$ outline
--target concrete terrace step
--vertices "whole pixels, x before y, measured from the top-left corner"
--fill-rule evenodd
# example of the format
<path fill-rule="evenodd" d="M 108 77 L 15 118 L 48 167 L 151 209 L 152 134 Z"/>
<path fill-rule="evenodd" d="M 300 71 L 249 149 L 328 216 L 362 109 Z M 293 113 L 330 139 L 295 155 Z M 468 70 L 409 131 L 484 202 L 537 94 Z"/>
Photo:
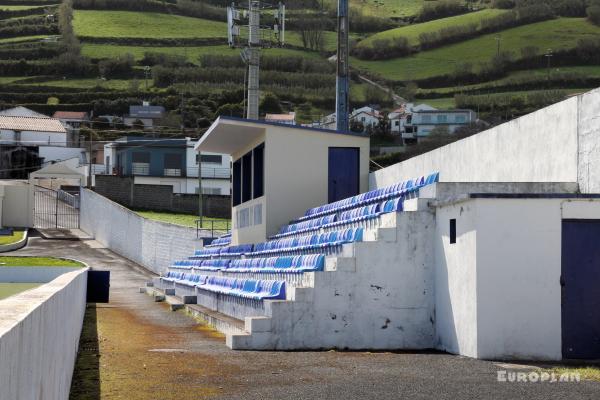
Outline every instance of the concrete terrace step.
<path fill-rule="evenodd" d="M 208 325 L 221 332 L 227 334 L 246 334 L 245 322 L 241 320 L 224 314 L 210 309 L 198 304 L 186 304 L 185 300 L 173 295 L 165 294 L 164 290 L 153 287 L 145 287 L 145 293 L 157 299 L 162 299 L 170 304 L 171 310 L 175 311 L 179 309 L 183 309 L 194 318 L 199 319 Z"/>

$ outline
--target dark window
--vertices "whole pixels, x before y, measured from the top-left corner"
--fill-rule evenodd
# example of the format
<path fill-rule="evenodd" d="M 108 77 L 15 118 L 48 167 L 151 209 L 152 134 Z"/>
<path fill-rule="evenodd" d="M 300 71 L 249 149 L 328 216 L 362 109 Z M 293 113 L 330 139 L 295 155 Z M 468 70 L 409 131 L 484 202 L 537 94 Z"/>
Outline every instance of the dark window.
<path fill-rule="evenodd" d="M 182 167 L 182 155 L 180 154 L 165 154 L 164 159 L 164 168 L 167 169 L 181 169 Z"/>
<path fill-rule="evenodd" d="M 450 219 L 450 227 L 449 225 L 450 233 L 449 231 L 450 237 L 450 244 L 455 244 L 456 242 L 456 219 Z"/>
<path fill-rule="evenodd" d="M 132 155 L 132 162 L 137 163 L 150 163 L 150 153 L 148 152 L 133 152 Z"/>
<path fill-rule="evenodd" d="M 254 200 L 255 199 L 264 195 L 264 143 L 255 148 L 253 151 L 253 166 L 254 170 L 253 195 Z"/>
<path fill-rule="evenodd" d="M 252 151 L 242 157 L 242 202 L 248 201 L 252 199 Z"/>
<path fill-rule="evenodd" d="M 222 162 L 222 156 L 220 155 L 207 155 L 203 154 L 202 153 L 201 158 L 202 163 L 214 163 L 221 164 Z M 198 155 L 196 155 L 196 163 L 198 163 Z"/>
<path fill-rule="evenodd" d="M 241 202 L 241 175 L 242 165 L 241 159 L 233 162 L 233 175 L 232 179 L 233 179 L 232 187 L 233 197 L 232 202 L 233 200 L 233 206 L 238 206 Z"/>

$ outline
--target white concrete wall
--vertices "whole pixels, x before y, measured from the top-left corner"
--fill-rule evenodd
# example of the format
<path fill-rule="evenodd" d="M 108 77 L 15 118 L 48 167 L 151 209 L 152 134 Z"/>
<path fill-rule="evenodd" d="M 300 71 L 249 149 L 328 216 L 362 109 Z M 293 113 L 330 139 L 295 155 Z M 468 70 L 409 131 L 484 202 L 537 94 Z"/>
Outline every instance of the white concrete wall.
<path fill-rule="evenodd" d="M 52 132 L 22 131 L 21 130 L 19 143 L 30 146 L 66 146 L 67 139 L 66 138 L 66 133 Z M 15 143 L 18 136 L 13 130 L 0 130 L 0 143 L 13 144 Z"/>
<path fill-rule="evenodd" d="M 0 378 L 0 398 L 5 399 L 25 399 L 68 400 L 71 382 L 86 305 L 87 269 L 80 269 L 62 275 L 51 282 L 36 288 L 0 301 Z"/>
<path fill-rule="evenodd" d="M 0 186 L 0 190 L 4 189 L 0 194 L 1 199 L 0 204 L 0 225 L 8 227 L 33 227 L 33 191 L 30 190 L 29 184 L 19 181 L 3 181 Z"/>
<path fill-rule="evenodd" d="M 600 219 L 600 200 L 534 199 L 496 199 L 473 199 L 438 207 L 436 213 L 436 335 L 439 348 L 455 353 L 485 359 L 529 359 L 558 360 L 562 359 L 561 340 L 561 226 L 563 218 Z M 457 218 L 457 244 L 448 244 L 447 232 L 449 218 Z"/>
<path fill-rule="evenodd" d="M 471 204 L 460 204 L 451 206 L 436 209 L 436 224 L 434 241 L 435 253 L 435 293 L 436 327 L 436 347 L 442 350 L 477 358 L 477 298 L 476 261 L 476 244 L 477 236 L 475 228 L 476 215 Z M 457 240 L 455 244 L 450 244 L 449 231 L 449 219 L 457 219 Z"/>
<path fill-rule="evenodd" d="M 599 90 L 582 97 L 569 99 L 470 137 L 372 173 L 370 179 L 370 188 L 376 188 L 385 186 L 414 177 L 440 171 L 440 182 L 577 182 L 578 171 L 578 104 L 583 101 L 587 104 L 593 99 L 597 102 L 600 95 Z M 591 141 L 599 144 L 597 135 Z"/>
<path fill-rule="evenodd" d="M 186 258 L 194 254 L 195 249 L 200 248 L 201 244 L 196 238 L 196 229 L 149 220 L 141 217 L 132 211 L 89 190 L 85 189 L 81 193 L 81 212 L 80 221 L 81 229 L 92 236 L 102 244 L 119 254 L 157 273 L 164 272 L 174 260 Z M 207 232 L 200 232 L 205 236 L 209 236 Z"/>
<path fill-rule="evenodd" d="M 82 156 L 86 151 L 85 149 L 81 148 L 62 147 L 56 146 L 43 146 L 43 145 L 39 147 L 39 156 L 44 158 L 44 162 L 47 163 L 51 161 L 57 161 L 68 160 L 73 158 L 77 158 L 78 160 L 82 160 Z"/>
<path fill-rule="evenodd" d="M 265 315 L 271 317 L 267 328 L 253 329 L 250 336 L 227 335 L 227 343 L 235 349 L 320 349 L 327 348 L 350 349 L 422 349 L 434 347 L 433 245 L 431 239 L 434 232 L 434 215 L 427 211 L 383 215 L 381 223 L 382 229 L 365 231 L 365 241 L 347 245 L 339 256 L 327 259 L 325 271 L 314 273 L 314 284 L 312 288 L 298 288 L 288 283 L 287 298 L 294 301 L 265 301 L 264 310 L 256 310 L 254 316 Z"/>
<path fill-rule="evenodd" d="M 578 96 L 579 112 L 578 138 L 579 142 L 578 157 L 578 180 L 582 193 L 600 193 L 600 88 L 580 96 Z"/>
<path fill-rule="evenodd" d="M 0 282 L 21 283 L 46 283 L 51 281 L 64 273 L 82 270 L 78 267 L 22 267 L 16 266 L 12 267 L 4 266 L 0 270 Z"/>

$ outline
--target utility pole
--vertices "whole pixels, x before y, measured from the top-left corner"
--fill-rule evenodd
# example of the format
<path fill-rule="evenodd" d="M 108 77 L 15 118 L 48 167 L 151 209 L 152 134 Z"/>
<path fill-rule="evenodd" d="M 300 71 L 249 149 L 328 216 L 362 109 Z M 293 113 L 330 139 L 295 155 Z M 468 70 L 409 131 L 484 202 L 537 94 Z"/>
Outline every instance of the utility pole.
<path fill-rule="evenodd" d="M 92 145 L 93 137 L 93 132 L 90 128 L 89 144 L 89 148 L 88 167 L 88 173 L 87 186 L 90 190 L 92 187 L 92 161 L 93 143 Z"/>
<path fill-rule="evenodd" d="M 349 9 L 348 0 L 338 0 L 338 10 L 337 33 L 338 42 L 337 45 L 337 66 L 336 89 L 336 127 L 339 132 L 347 132 L 349 129 L 349 17 L 348 19 Z"/>
<path fill-rule="evenodd" d="M 202 171 L 201 167 L 202 163 L 202 154 L 200 150 L 198 152 L 198 184 L 199 206 L 199 211 L 198 213 L 200 222 L 199 224 L 201 230 L 203 226 L 203 204 L 202 181 Z"/>
<path fill-rule="evenodd" d="M 547 59 L 547 80 L 551 79 L 550 78 L 550 74 L 551 58 L 553 56 L 551 47 L 550 47 L 545 55 L 545 56 Z"/>

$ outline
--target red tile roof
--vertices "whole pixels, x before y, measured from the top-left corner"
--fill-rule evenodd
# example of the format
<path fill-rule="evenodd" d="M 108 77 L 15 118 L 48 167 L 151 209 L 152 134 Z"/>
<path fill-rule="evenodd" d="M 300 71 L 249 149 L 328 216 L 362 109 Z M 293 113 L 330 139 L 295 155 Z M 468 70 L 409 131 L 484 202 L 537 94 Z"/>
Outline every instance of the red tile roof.
<path fill-rule="evenodd" d="M 55 132 L 56 133 L 66 133 L 66 130 L 62 124 L 58 119 L 50 118 L 26 117 L 17 117 L 0 115 L 0 129 L 4 130 L 23 131 Z"/>
<path fill-rule="evenodd" d="M 79 120 L 83 120 L 87 119 L 87 113 L 85 112 L 63 111 L 56 111 L 53 116 L 53 118 L 62 119 Z"/>

